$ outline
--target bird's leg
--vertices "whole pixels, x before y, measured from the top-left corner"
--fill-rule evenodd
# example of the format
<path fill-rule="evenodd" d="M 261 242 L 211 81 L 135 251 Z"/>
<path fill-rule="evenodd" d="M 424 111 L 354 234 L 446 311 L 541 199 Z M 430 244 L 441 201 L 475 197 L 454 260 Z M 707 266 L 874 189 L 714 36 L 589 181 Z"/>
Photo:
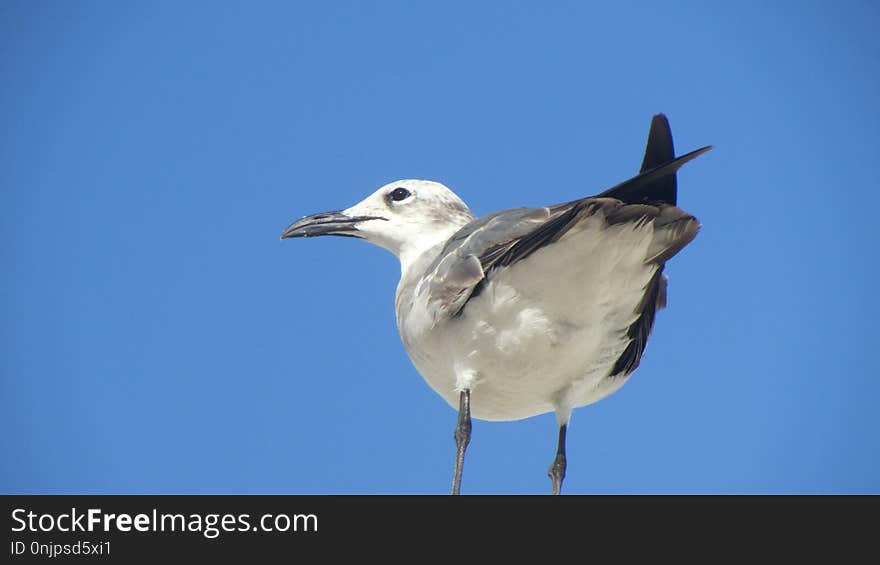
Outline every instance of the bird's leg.
<path fill-rule="evenodd" d="M 454 436 L 456 447 L 456 454 L 452 490 L 452 495 L 459 495 L 465 452 L 467 446 L 470 440 L 471 432 L 470 399 L 470 389 L 461 390 L 460 397 L 460 406 L 458 416 L 457 425 L 455 429 Z"/>
<path fill-rule="evenodd" d="M 565 424 L 560 426 L 559 433 L 557 453 L 554 460 L 549 469 L 548 475 L 551 479 L 552 485 L 552 495 L 559 495 L 561 492 L 562 483 L 565 476 L 566 467 L 565 444 L 567 425 Z"/>

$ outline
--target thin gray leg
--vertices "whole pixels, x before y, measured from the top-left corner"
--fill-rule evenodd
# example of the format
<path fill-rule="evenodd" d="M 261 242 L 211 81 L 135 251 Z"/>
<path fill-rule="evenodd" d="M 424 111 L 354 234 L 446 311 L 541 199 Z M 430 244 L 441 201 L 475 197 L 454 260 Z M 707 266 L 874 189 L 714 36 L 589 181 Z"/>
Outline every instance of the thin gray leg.
<path fill-rule="evenodd" d="M 456 449 L 456 454 L 452 490 L 452 495 L 459 495 L 463 467 L 466 448 L 470 440 L 471 432 L 470 399 L 470 389 L 465 389 L 460 394 L 460 405 L 457 423 L 454 434 Z"/>
<path fill-rule="evenodd" d="M 555 458 L 549 469 L 548 474 L 552 482 L 552 495 L 560 495 L 562 484 L 565 476 L 566 467 L 565 444 L 567 425 L 562 425 L 559 429 L 559 433 L 557 453 Z"/>

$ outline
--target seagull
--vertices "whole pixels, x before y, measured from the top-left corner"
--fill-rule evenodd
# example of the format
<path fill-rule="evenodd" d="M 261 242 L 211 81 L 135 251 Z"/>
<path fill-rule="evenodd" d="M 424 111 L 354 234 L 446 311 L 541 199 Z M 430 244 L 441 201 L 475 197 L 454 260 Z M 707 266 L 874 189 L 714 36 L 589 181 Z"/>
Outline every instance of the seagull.
<path fill-rule="evenodd" d="M 552 494 L 560 494 L 566 471 L 566 433 L 573 409 L 595 403 L 620 389 L 640 363 L 657 311 L 666 305 L 665 263 L 695 238 L 701 225 L 695 217 L 677 206 L 677 169 L 713 147 L 709 145 L 676 158 L 668 119 L 660 113 L 652 118 L 640 174 L 594 196 L 545 207 L 508 209 L 477 218 L 454 192 L 439 182 L 407 179 L 388 183 L 351 208 L 306 216 L 284 229 L 281 239 L 330 235 L 360 238 L 391 251 L 400 261 L 401 277 L 396 290 L 395 309 L 400 337 L 414 366 L 430 387 L 457 411 L 452 494 L 459 494 L 466 449 L 471 438 L 471 418 L 510 422 L 554 411 L 558 426 L 557 451 L 548 472 Z"/>

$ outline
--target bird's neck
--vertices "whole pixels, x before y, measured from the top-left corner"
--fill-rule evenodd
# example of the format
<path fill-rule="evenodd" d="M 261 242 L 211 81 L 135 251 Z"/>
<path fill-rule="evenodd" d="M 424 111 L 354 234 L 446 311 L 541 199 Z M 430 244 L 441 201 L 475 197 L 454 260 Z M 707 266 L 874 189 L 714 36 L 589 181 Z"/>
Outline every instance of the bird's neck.
<path fill-rule="evenodd" d="M 401 273 L 404 277 L 413 267 L 433 258 L 439 250 L 467 221 L 452 222 L 442 227 L 423 231 L 414 237 L 410 237 L 399 249 L 397 254 L 401 265 Z M 424 256 L 431 253 L 430 259 Z"/>

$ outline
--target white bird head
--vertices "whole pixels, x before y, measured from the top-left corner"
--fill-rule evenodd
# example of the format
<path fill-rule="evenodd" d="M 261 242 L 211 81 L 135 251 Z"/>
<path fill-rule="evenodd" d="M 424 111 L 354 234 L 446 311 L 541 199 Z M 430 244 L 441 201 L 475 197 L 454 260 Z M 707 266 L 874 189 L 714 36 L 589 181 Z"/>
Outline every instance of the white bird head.
<path fill-rule="evenodd" d="M 281 239 L 327 235 L 336 235 L 361 238 L 389 250 L 399 258 L 404 267 L 427 249 L 446 240 L 461 227 L 474 219 L 474 215 L 457 195 L 441 183 L 432 181 L 407 179 L 386 184 L 357 204 L 344 210 L 327 212 L 307 216 L 291 224 L 281 235 Z"/>

